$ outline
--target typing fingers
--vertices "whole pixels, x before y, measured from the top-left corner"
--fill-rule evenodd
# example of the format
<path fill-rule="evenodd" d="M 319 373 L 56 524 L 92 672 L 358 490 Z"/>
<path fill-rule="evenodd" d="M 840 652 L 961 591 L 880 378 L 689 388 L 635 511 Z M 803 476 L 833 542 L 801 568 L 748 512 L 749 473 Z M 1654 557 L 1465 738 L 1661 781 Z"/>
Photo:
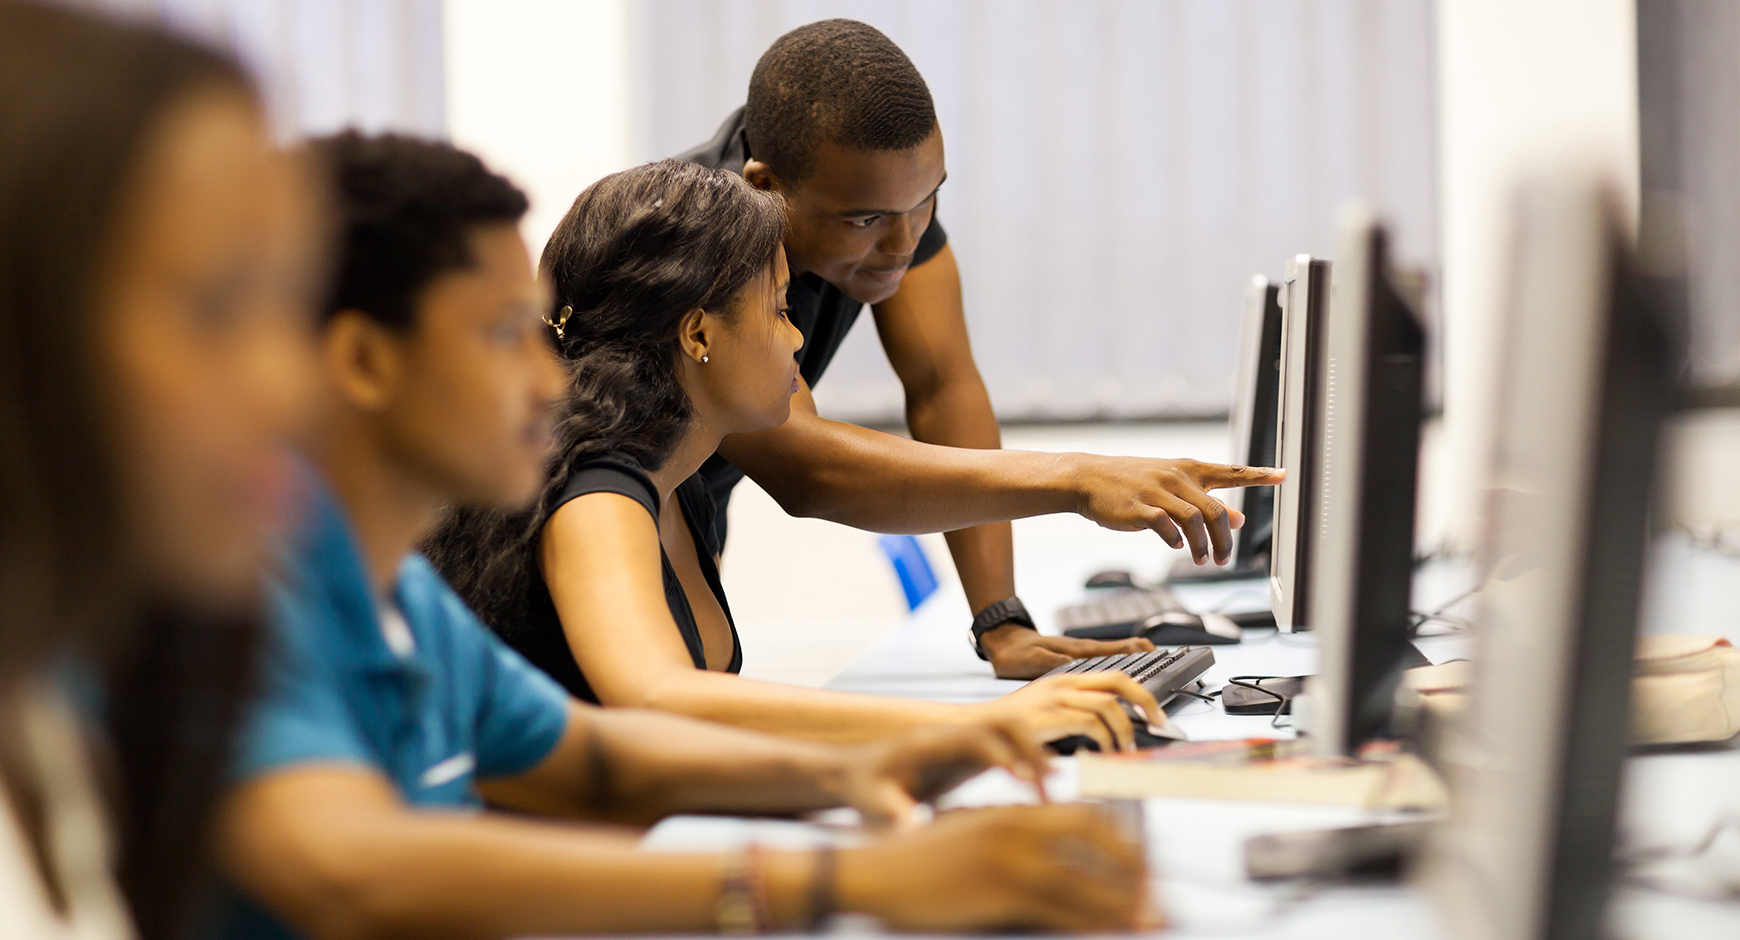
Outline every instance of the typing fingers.
<path fill-rule="evenodd" d="M 992 732 L 1009 754 L 1008 762 L 1002 765 L 1016 776 L 1029 781 L 1034 787 L 1038 798 L 1043 804 L 1050 801 L 1045 785 L 1045 780 L 1050 768 L 1049 754 L 1021 721 L 1005 719 L 992 722 Z"/>
<path fill-rule="evenodd" d="M 1108 730 L 1112 742 L 1118 750 L 1129 750 L 1134 748 L 1134 730 L 1130 720 L 1116 696 L 1096 691 L 1083 690 L 1068 693 L 1060 703 L 1078 710 L 1091 713 Z"/>
<path fill-rule="evenodd" d="M 1139 917 L 1146 894 L 1146 864 L 1140 850 L 1118 835 L 1094 809 L 1081 807 L 1089 811 L 1046 820 L 1051 833 L 1045 841 L 1043 855 L 1033 860 L 1041 866 L 1029 873 L 1040 876 L 1033 886 L 1048 905 L 1048 925 L 1056 929 L 1083 931 L 1115 925 L 1129 927 Z"/>
<path fill-rule="evenodd" d="M 1094 741 L 1101 752 L 1108 753 L 1118 749 L 1117 742 L 1108 725 L 1098 717 L 1097 713 L 1070 708 L 1068 702 L 1060 702 L 1067 720 L 1058 726 L 1055 732 L 1048 736 L 1053 740 L 1073 735 L 1083 735 Z"/>
<path fill-rule="evenodd" d="M 1102 671 L 1077 675 L 1073 674 L 1058 678 L 1080 688 L 1110 692 L 1138 707 L 1147 717 L 1149 721 L 1157 723 L 1161 722 L 1161 712 L 1158 702 L 1150 692 L 1125 673 L 1113 671 Z"/>

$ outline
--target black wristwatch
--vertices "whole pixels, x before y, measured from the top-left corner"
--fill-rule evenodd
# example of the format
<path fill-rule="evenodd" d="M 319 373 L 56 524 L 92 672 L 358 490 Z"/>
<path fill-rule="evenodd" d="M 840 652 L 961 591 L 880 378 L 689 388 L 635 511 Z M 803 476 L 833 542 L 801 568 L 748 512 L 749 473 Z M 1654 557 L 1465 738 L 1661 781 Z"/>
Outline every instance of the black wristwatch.
<path fill-rule="evenodd" d="M 974 650 L 981 660 L 989 661 L 989 657 L 981 646 L 982 636 L 987 632 L 1009 623 L 1018 624 L 1028 629 L 1036 629 L 1033 619 L 1018 596 L 1011 596 L 987 606 L 974 619 L 971 628 L 971 642 Z"/>

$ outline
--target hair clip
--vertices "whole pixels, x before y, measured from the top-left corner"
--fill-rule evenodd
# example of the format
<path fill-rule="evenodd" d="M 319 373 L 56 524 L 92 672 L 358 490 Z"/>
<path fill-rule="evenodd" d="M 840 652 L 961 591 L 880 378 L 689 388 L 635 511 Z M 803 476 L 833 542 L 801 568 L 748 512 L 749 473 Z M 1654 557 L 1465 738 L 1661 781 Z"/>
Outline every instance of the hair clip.
<path fill-rule="evenodd" d="M 573 308 L 569 305 L 564 305 L 558 313 L 558 318 L 552 321 L 547 315 L 541 318 L 545 324 L 554 329 L 559 339 L 565 340 L 565 326 L 573 314 Z"/>

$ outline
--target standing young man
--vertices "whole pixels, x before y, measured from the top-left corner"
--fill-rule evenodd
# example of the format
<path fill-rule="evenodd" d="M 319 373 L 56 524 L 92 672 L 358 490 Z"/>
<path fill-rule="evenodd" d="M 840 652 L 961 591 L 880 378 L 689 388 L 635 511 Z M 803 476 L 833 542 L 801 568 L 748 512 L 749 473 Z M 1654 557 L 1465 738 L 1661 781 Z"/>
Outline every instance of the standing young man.
<path fill-rule="evenodd" d="M 217 850 L 226 875 L 245 893 L 214 918 L 221 938 L 398 936 L 461 937 L 814 928 L 833 910 L 864 911 L 905 929 L 1129 929 L 1140 925 L 1146 881 L 1142 855 L 1088 806 L 1019 807 L 964 815 L 839 852 L 641 853 L 635 835 L 620 828 L 680 812 L 790 813 L 842 803 L 891 821 L 982 767 L 1000 765 L 1037 782 L 1045 757 L 1014 727 L 990 725 L 931 731 L 860 749 L 834 748 L 728 729 L 670 715 L 582 706 L 492 636 L 413 548 L 449 502 L 511 508 L 535 496 L 543 482 L 552 406 L 565 382 L 539 322 L 546 305 L 517 228 L 525 197 L 473 157 L 440 143 L 347 134 L 317 146 L 335 181 L 345 245 L 319 340 L 328 405 L 308 446 L 316 482 L 306 520 L 272 593 L 275 641 L 258 703 L 243 731 L 234 791 L 221 808 Z M 485 801 L 515 813 L 480 812 Z"/>
<path fill-rule="evenodd" d="M 946 178 L 943 141 L 927 85 L 909 59 L 884 34 L 861 22 L 836 18 L 799 27 L 776 40 L 753 70 L 746 106 L 729 117 L 712 140 L 681 156 L 693 162 L 742 173 L 754 186 L 779 191 L 787 201 L 791 317 L 807 340 L 799 355 L 804 388 L 795 396 L 792 417 L 782 428 L 727 438 L 703 470 L 715 496 L 721 546 L 730 490 L 747 473 L 788 511 L 882 532 L 944 532 L 972 610 L 972 642 L 1000 677 L 1031 678 L 1075 657 L 1151 648 L 1145 640 L 1106 642 L 1040 636 L 1015 593 L 1010 519 L 1042 512 L 1074 511 L 1117 531 L 1153 530 L 1175 549 L 1188 545 L 1198 563 L 1226 561 L 1240 516 L 1206 493 L 1213 488 L 1279 483 L 1278 471 L 1177 460 L 1061 455 L 1048 479 L 1018 475 L 1001 455 L 999 425 L 970 349 L 955 258 L 935 217 L 939 189 Z M 917 442 L 818 417 L 810 394 L 866 303 L 870 305 L 886 355 L 905 389 L 907 425 Z"/>

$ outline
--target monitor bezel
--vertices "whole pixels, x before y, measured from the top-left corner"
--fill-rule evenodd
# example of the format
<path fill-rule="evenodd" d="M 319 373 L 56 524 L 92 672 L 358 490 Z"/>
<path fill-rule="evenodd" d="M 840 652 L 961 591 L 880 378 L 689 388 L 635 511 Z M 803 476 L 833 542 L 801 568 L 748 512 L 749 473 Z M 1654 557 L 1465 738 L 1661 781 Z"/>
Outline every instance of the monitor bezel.
<path fill-rule="evenodd" d="M 1274 525 L 1270 556 L 1270 608 L 1280 632 L 1292 632 L 1307 629 L 1310 558 L 1319 495 L 1315 472 L 1320 409 L 1316 400 L 1332 268 L 1327 261 L 1302 254 L 1287 260 L 1280 292 L 1282 330 L 1276 453 L 1279 466 L 1287 471 L 1287 478 L 1276 488 Z"/>

